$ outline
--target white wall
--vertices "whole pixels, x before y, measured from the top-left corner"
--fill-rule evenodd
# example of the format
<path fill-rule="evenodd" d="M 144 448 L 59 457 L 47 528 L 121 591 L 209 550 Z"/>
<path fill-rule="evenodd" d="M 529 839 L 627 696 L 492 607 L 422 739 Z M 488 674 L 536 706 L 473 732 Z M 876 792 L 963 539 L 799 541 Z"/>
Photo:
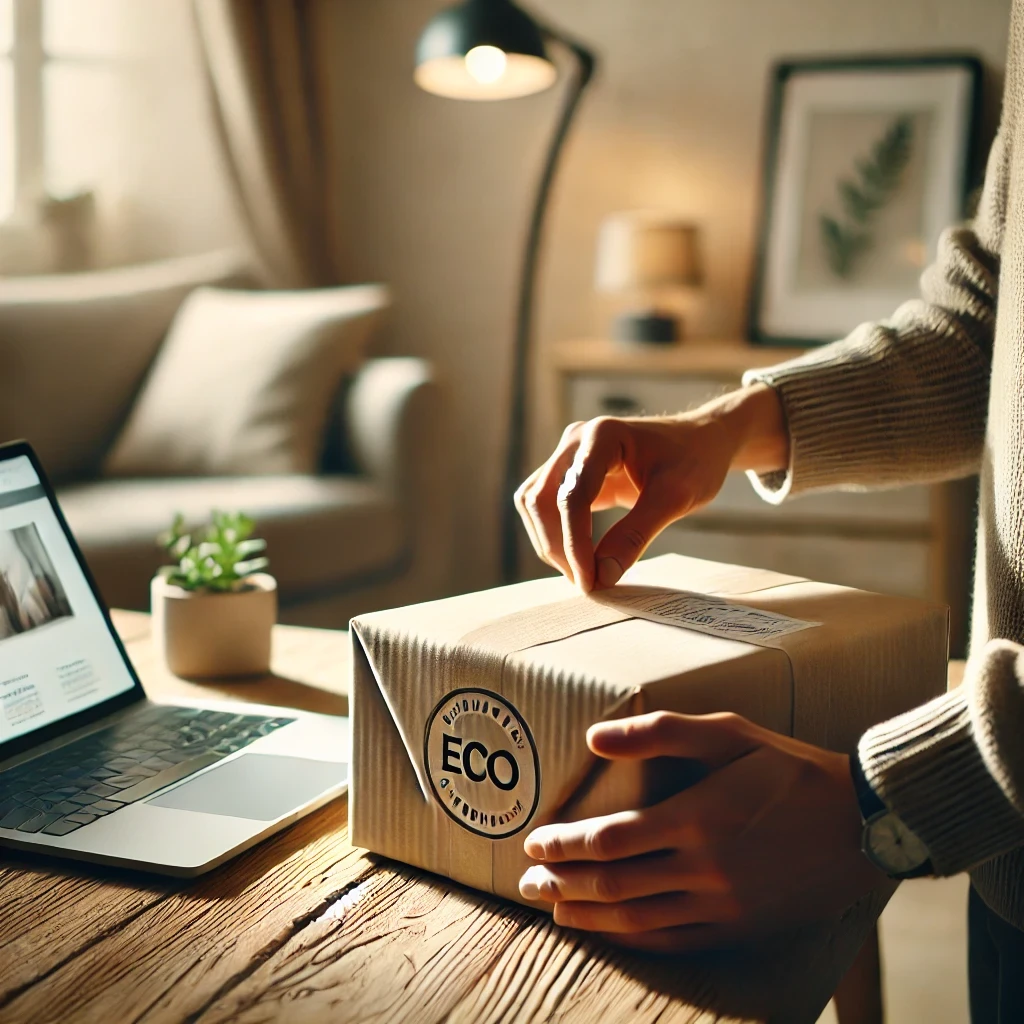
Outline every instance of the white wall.
<path fill-rule="evenodd" d="M 965 49 L 981 54 L 991 71 L 987 87 L 999 92 L 1010 0 L 653 0 L 536 0 L 534 10 L 591 44 L 601 57 L 601 70 L 578 118 L 557 183 L 548 224 L 538 310 L 539 341 L 600 333 L 607 311 L 592 294 L 593 249 L 598 223 L 607 212 L 639 206 L 663 207 L 685 214 L 702 226 L 707 260 L 707 288 L 689 323 L 693 334 L 736 335 L 744 323 L 757 213 L 765 90 L 770 62 L 782 56 Z M 448 379 L 457 426 L 459 587 L 488 586 L 496 576 L 498 495 L 504 440 L 513 307 L 523 233 L 536 172 L 554 115 L 557 92 L 500 104 L 459 103 L 424 95 L 411 84 L 412 51 L 421 26 L 440 5 L 436 0 L 325 0 L 324 57 L 331 62 L 338 245 L 348 278 L 389 280 L 398 298 L 386 347 L 432 357 Z"/>

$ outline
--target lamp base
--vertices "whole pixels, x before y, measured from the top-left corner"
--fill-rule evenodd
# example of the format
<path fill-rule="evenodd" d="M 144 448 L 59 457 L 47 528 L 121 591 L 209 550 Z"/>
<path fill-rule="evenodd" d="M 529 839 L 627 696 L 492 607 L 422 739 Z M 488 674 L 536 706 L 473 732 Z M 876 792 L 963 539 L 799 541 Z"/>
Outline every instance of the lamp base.
<path fill-rule="evenodd" d="M 663 345 L 676 343 L 681 340 L 681 327 L 679 318 L 651 312 L 629 313 L 621 315 L 614 320 L 613 333 L 615 340 L 628 343 L 658 344 Z"/>

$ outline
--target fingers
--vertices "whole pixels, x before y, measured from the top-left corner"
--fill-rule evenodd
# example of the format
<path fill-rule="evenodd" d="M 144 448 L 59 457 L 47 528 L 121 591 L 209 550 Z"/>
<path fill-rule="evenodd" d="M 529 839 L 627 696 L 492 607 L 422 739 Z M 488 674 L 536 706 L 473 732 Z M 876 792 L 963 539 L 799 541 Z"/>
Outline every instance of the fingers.
<path fill-rule="evenodd" d="M 762 743 L 761 730 L 745 719 L 730 713 L 723 713 L 695 716 L 659 711 L 643 715 L 595 724 L 588 729 L 587 739 L 590 749 L 599 756 L 610 759 L 646 759 L 665 757 L 696 759 L 713 768 L 721 767 L 756 749 Z"/>
<path fill-rule="evenodd" d="M 576 423 L 567 428 L 554 455 L 516 491 L 515 503 L 537 554 L 586 592 L 594 588 L 595 577 L 592 532 L 592 506 L 599 498 L 608 473 L 622 461 L 619 438 L 622 427 L 616 420 L 600 419 L 585 424 Z"/>
<path fill-rule="evenodd" d="M 514 494 L 514 502 L 531 544 L 538 558 L 555 568 L 560 570 L 559 566 L 550 562 L 542 550 L 539 534 L 537 532 L 527 499 L 545 467 L 541 467 L 529 476 Z"/>
<path fill-rule="evenodd" d="M 665 849 L 672 845 L 672 823 L 666 819 L 665 811 L 660 806 L 624 812 L 579 821 L 540 826 L 525 839 L 524 850 L 531 859 L 544 862 L 619 860 Z"/>
<path fill-rule="evenodd" d="M 574 459 L 558 491 L 557 500 L 565 556 L 577 585 L 586 594 L 594 588 L 596 575 L 592 531 L 592 510 L 608 474 L 622 463 L 621 425 L 616 420 L 604 419 L 587 424 Z"/>
<path fill-rule="evenodd" d="M 641 489 L 635 504 L 620 520 L 611 526 L 598 545 L 593 557 L 596 563 L 598 580 L 602 587 L 614 586 L 626 570 L 639 560 L 653 539 L 667 526 L 686 513 L 687 507 L 667 488 L 658 486 L 657 480 L 651 480 Z"/>
<path fill-rule="evenodd" d="M 584 482 L 591 475 L 584 472 L 586 467 L 581 458 L 581 450 L 568 470 L 558 491 L 557 500 L 564 553 L 570 569 L 571 577 L 585 594 L 593 589 L 594 579 L 591 496 Z"/>
<path fill-rule="evenodd" d="M 527 869 L 518 884 L 523 898 L 554 903 L 569 902 L 612 903 L 679 891 L 714 893 L 724 896 L 729 892 L 728 882 L 698 850 L 686 854 L 675 852 L 658 854 L 605 863 L 572 862 L 561 864 L 537 864 Z"/>
<path fill-rule="evenodd" d="M 566 473 L 572 463 L 579 445 L 578 438 L 580 424 L 574 424 L 566 429 L 558 448 L 551 458 L 522 484 L 515 494 L 515 503 L 535 551 L 541 559 L 573 580 L 572 572 L 565 557 L 562 539 L 561 519 L 557 502 L 558 491 Z"/>
<path fill-rule="evenodd" d="M 556 903 L 554 910 L 554 921 L 563 926 L 615 935 L 631 935 L 663 929 L 689 926 L 726 924 L 735 919 L 735 913 L 730 900 L 711 894 L 687 892 L 674 892 L 614 903 L 576 902 Z"/>

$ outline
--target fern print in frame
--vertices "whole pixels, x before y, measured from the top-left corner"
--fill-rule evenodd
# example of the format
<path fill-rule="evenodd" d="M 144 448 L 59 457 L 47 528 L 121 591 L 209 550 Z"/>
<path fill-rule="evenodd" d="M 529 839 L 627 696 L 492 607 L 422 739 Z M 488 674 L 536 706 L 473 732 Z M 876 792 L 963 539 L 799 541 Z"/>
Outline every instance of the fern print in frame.
<path fill-rule="evenodd" d="M 980 63 L 970 56 L 944 55 L 931 57 L 843 58 L 787 62 L 774 69 L 766 148 L 764 194 L 749 331 L 752 342 L 769 345 L 815 345 L 842 338 L 861 323 L 884 319 L 904 302 L 918 296 L 921 271 L 934 259 L 941 231 L 962 219 L 966 196 L 983 169 L 973 156 L 985 148 L 974 144 L 981 79 Z"/>
<path fill-rule="evenodd" d="M 822 212 L 819 217 L 822 238 L 829 265 L 835 274 L 844 279 L 849 277 L 858 258 L 870 249 L 874 241 L 871 227 L 876 215 L 882 210 L 900 186 L 914 143 L 914 121 L 912 115 L 903 115 L 896 118 L 874 146 L 869 156 L 856 161 L 855 180 L 847 177 L 840 180 L 836 187 L 843 213 L 838 217 Z"/>

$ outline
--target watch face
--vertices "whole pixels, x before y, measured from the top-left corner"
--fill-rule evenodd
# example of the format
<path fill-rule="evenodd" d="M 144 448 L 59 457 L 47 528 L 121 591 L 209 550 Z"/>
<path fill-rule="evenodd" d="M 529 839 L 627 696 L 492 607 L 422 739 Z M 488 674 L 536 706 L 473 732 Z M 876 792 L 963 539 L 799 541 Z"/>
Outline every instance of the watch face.
<path fill-rule="evenodd" d="M 893 812 L 883 811 L 869 820 L 865 830 L 865 851 L 878 866 L 888 874 L 899 875 L 916 870 L 929 859 L 930 854 L 924 843 Z"/>

